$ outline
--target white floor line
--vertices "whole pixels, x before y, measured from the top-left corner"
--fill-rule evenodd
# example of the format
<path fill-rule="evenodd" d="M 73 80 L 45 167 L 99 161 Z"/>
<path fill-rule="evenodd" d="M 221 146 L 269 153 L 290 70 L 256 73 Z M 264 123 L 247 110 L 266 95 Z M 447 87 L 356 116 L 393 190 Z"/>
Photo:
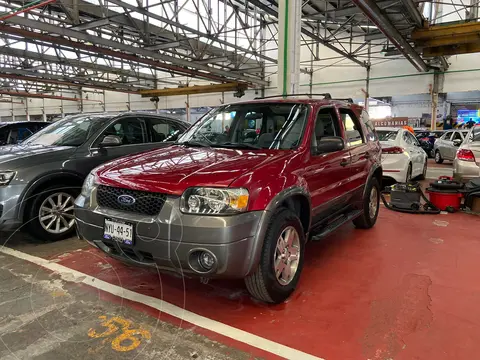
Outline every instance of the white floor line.
<path fill-rule="evenodd" d="M 0 252 L 35 264 L 59 274 L 66 281 L 70 281 L 79 282 L 120 297 L 126 299 L 149 306 L 166 314 L 170 315 L 197 326 L 254 347 L 287 359 L 302 360 L 325 360 L 323 359 L 272 341 L 233 327 L 186 310 L 157 298 L 140 294 L 113 284 L 100 280 L 94 277 L 53 262 L 12 249 L 5 247 L 0 247 Z"/>

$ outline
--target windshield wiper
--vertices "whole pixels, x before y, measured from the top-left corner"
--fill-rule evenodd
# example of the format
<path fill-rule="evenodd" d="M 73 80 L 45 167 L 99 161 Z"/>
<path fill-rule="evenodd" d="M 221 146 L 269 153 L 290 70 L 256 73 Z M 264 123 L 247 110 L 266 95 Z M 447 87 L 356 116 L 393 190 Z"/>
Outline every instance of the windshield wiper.
<path fill-rule="evenodd" d="M 210 145 L 209 144 L 198 141 L 196 141 L 188 140 L 190 141 L 178 142 L 175 144 L 188 146 L 195 147 L 210 147 Z"/>
<path fill-rule="evenodd" d="M 262 148 L 251 144 L 246 143 L 242 143 L 226 142 L 227 143 L 215 144 L 212 146 L 217 147 L 226 147 L 230 148 L 247 149 L 253 149 L 258 150 Z"/>

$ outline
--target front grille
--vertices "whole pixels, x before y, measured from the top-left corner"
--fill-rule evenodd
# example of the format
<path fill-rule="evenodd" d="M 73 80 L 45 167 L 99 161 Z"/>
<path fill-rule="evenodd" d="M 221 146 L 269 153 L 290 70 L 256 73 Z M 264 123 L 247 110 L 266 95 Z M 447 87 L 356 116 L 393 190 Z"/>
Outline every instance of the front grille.
<path fill-rule="evenodd" d="M 160 213 L 167 196 L 163 194 L 112 187 L 100 185 L 97 190 L 97 202 L 101 207 L 152 216 L 157 215 Z M 128 195 L 134 198 L 135 202 L 130 205 L 126 205 L 119 202 L 117 198 L 121 195 Z"/>

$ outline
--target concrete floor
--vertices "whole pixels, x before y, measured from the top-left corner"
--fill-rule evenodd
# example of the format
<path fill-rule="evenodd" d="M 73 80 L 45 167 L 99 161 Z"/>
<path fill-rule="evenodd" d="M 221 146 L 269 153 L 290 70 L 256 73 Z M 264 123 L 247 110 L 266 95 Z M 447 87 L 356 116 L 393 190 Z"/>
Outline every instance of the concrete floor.
<path fill-rule="evenodd" d="M 166 301 L 188 311 L 257 336 L 261 339 L 311 354 L 313 359 L 428 359 L 473 359 L 480 351 L 480 286 L 477 280 L 480 269 L 480 238 L 477 234 L 480 227 L 480 217 L 466 214 L 414 215 L 392 212 L 382 207 L 377 224 L 372 230 L 360 231 L 347 224 L 325 240 L 308 244 L 303 273 L 298 289 L 287 303 L 276 306 L 267 306 L 252 300 L 248 295 L 241 281 L 213 281 L 205 285 L 196 280 L 158 274 L 154 271 L 126 266 L 75 239 L 45 244 L 20 233 L 9 239 L 3 235 L 6 246 L 93 277 L 98 281 L 118 285 L 135 293 Z M 261 349 L 263 344 L 247 345 L 243 339 L 226 336 L 219 328 L 204 328 L 187 323 L 146 305 L 126 300 L 81 283 L 80 279 L 49 271 L 31 263 L 0 252 L 0 340 L 0 359 L 108 359 L 112 358 L 159 359 L 245 359 L 256 358 L 275 359 L 279 357 Z M 306 357 L 289 356 L 301 360 Z"/>

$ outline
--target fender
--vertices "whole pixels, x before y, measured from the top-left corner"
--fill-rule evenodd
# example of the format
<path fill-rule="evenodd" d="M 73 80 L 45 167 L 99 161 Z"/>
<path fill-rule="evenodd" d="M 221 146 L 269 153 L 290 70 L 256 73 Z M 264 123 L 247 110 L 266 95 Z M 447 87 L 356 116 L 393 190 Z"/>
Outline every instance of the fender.
<path fill-rule="evenodd" d="M 20 205 L 17 209 L 16 217 L 19 219 L 23 219 L 24 212 L 26 203 L 32 196 L 37 188 L 47 182 L 59 177 L 70 177 L 77 180 L 83 182 L 84 178 L 85 177 L 73 171 L 62 170 L 60 171 L 52 171 L 41 175 L 37 177 L 25 188 L 20 197 Z"/>
<path fill-rule="evenodd" d="M 380 168 L 381 174 L 380 175 L 381 178 L 383 174 L 383 170 L 381 164 L 381 163 L 376 162 L 372 164 L 371 168 L 366 181 L 365 185 L 369 183 L 371 180 L 375 171 Z M 365 198 L 366 190 L 367 190 L 367 186 L 364 186 L 363 194 L 363 198 Z M 381 187 L 381 183 L 378 185 Z M 383 189 L 380 189 L 380 190 L 381 191 Z"/>
<path fill-rule="evenodd" d="M 263 213 L 256 232 L 256 236 L 254 238 L 252 249 L 251 260 L 248 269 L 247 276 L 254 272 L 260 260 L 265 235 L 275 210 L 287 199 L 296 195 L 301 195 L 307 198 L 309 205 L 310 216 L 309 217 L 309 229 L 311 224 L 311 199 L 309 193 L 305 188 L 298 186 L 292 186 L 278 193 L 269 203 Z M 308 237 L 308 231 L 306 231 L 305 236 Z"/>

